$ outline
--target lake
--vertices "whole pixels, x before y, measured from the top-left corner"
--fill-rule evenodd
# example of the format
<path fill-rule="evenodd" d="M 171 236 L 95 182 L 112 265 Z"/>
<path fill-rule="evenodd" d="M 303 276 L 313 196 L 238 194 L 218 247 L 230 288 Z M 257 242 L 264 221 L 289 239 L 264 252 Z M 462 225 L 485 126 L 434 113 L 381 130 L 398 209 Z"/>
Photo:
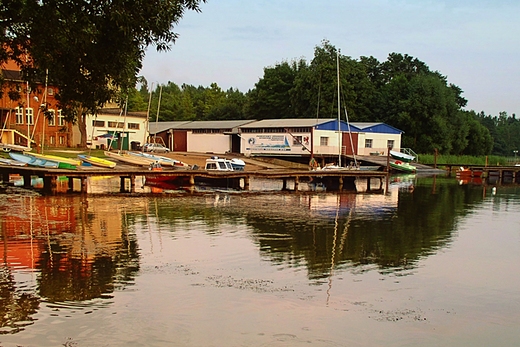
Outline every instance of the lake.
<path fill-rule="evenodd" d="M 0 196 L 1 239 L 0 262 L 0 347 L 25 346 L 433 346 L 512 346 L 520 341 L 520 187 L 462 184 L 451 177 L 393 177 L 387 194 L 362 194 L 323 192 L 241 194 L 230 192 L 217 192 L 204 195 L 166 194 L 126 197 L 122 195 L 65 195 L 44 197 L 13 188 Z"/>

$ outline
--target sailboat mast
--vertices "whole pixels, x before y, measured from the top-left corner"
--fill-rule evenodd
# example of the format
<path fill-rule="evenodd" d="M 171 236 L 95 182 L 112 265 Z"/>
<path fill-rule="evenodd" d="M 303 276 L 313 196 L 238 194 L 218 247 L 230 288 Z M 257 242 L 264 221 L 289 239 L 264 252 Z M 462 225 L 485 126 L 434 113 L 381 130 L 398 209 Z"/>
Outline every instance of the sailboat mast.
<path fill-rule="evenodd" d="M 145 124 L 144 135 L 142 150 L 144 151 L 144 146 L 147 142 L 147 138 L 149 137 L 149 117 L 151 105 L 152 96 L 153 88 L 153 81 L 150 88 L 150 89 L 148 106 L 147 111 Z"/>
<path fill-rule="evenodd" d="M 160 107 L 162 94 L 162 86 L 161 84 L 160 89 L 158 103 L 156 118 L 156 129 L 158 129 L 158 123 Z M 158 134 L 154 134 L 154 143 L 156 143 L 157 135 Z"/>
<path fill-rule="evenodd" d="M 339 50 L 338 48 L 337 55 L 337 89 L 338 105 L 338 116 L 337 120 L 338 130 L 338 166 L 342 167 L 341 162 L 341 132 L 341 124 L 340 119 L 341 115 L 340 94 L 340 83 L 339 62 Z"/>

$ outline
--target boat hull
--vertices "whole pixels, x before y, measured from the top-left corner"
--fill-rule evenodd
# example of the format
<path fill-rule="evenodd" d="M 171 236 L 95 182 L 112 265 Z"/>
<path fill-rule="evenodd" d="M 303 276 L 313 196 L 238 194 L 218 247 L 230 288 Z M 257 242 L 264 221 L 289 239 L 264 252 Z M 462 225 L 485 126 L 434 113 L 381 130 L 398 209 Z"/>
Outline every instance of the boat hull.
<path fill-rule="evenodd" d="M 392 162 L 390 163 L 390 167 L 395 170 L 401 172 L 409 173 L 413 173 L 416 172 L 416 167 L 409 164 L 410 163 L 405 163 L 398 161 L 394 162 Z"/>
<path fill-rule="evenodd" d="M 78 155 L 79 160 L 83 162 L 85 162 L 92 165 L 107 168 L 114 168 L 117 164 L 114 162 L 102 158 L 94 157 L 86 155 Z"/>

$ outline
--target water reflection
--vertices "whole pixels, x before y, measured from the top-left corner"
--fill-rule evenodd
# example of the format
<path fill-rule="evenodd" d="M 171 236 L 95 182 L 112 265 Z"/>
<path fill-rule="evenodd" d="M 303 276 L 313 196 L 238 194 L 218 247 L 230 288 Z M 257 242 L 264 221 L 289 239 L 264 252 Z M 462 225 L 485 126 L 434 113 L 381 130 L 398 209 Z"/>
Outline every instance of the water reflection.
<path fill-rule="evenodd" d="M 19 331 L 22 325 L 16 322 L 30 321 L 30 316 L 36 312 L 40 299 L 50 303 L 81 301 L 105 297 L 114 290 L 115 285 L 123 286 L 132 282 L 132 278 L 139 267 L 135 242 L 129 234 L 127 225 L 123 219 L 124 213 L 117 205 L 117 200 L 110 199 L 103 204 L 97 204 L 94 200 L 78 197 L 42 197 L 17 195 L 4 197 L 1 203 L 4 212 L 1 223 L 3 247 L 0 253 L 2 259 L 1 300 L 6 303 L 1 308 L 10 311 L 2 315 L 1 325 L 12 329 L 4 328 L 3 333 Z M 20 288 L 13 280 L 12 271 L 17 269 L 38 274 L 36 284 L 19 295 Z M 26 286 L 29 282 L 25 281 L 19 285 Z"/>
<path fill-rule="evenodd" d="M 279 270 L 304 271 L 309 284 L 328 286 L 327 303 L 336 273 L 362 274 L 372 272 L 405 276 L 411 274 L 420 260 L 450 246 L 454 239 L 457 223 L 483 201 L 487 193 L 470 185 L 460 185 L 456 180 L 408 177 L 394 181 L 388 194 L 321 193 L 317 194 L 240 194 L 218 193 L 201 196 L 165 196 L 121 198 L 116 197 L 66 196 L 45 197 L 16 194 L 3 195 L 0 201 L 1 229 L 2 240 L 0 276 L 0 334 L 17 333 L 33 323 L 35 314 L 45 305 L 53 309 L 74 308 L 105 300 L 109 302 L 117 292 L 133 286 L 143 267 L 157 268 L 156 259 L 149 255 L 155 252 L 171 252 L 165 240 L 189 239 L 193 230 L 200 230 L 210 240 L 221 240 L 230 233 L 252 245 L 256 255 Z M 243 243 L 226 243 L 226 256 L 242 255 Z M 237 259 L 246 272 L 254 275 L 256 267 L 248 268 L 243 259 Z M 206 280 L 231 278 L 224 274 L 208 276 Z M 143 233 L 149 237 L 149 245 L 138 239 Z M 185 253 L 198 253 L 195 245 Z M 175 269 L 184 269 L 180 264 Z"/>

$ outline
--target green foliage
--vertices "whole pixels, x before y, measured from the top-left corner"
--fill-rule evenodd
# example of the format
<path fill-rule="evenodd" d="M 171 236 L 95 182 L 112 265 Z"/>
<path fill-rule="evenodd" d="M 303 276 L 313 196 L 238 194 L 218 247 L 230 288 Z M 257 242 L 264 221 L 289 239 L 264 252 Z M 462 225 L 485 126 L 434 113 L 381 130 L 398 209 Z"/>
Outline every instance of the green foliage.
<path fill-rule="evenodd" d="M 146 48 L 154 44 L 158 50 L 167 50 L 177 37 L 173 29 L 187 10 L 199 11 L 199 4 L 206 0 L 185 0 L 165 1 L 149 0 L 127 1 L 96 1 L 80 0 L 76 1 L 60 0 L 53 1 L 19 0 L 6 0 L 1 3 L 0 38 L 1 51 L 0 62 L 12 59 L 21 66 L 25 79 L 31 82 L 41 81 L 48 71 L 49 84 L 58 87 L 56 95 L 63 113 L 69 121 L 80 120 L 87 113 L 94 113 L 108 101 L 114 99 L 120 91 L 125 95 L 136 84 L 137 74 L 141 68 Z"/>
<path fill-rule="evenodd" d="M 438 165 L 448 164 L 467 165 L 507 165 L 511 165 L 511 158 L 492 155 L 488 156 L 481 156 L 459 155 L 437 155 L 437 159 L 436 161 Z M 435 156 L 432 154 L 419 154 L 418 156 L 420 164 L 433 165 L 435 162 Z"/>

